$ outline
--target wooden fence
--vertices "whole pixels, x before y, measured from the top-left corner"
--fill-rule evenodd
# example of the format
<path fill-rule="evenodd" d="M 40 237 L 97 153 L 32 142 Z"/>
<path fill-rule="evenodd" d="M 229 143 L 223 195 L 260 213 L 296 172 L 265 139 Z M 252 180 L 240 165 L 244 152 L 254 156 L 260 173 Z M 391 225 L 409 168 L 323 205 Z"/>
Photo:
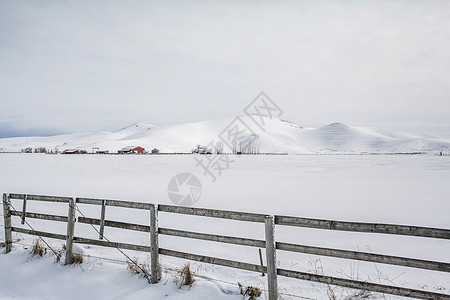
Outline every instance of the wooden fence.
<path fill-rule="evenodd" d="M 12 232 L 16 232 L 67 241 L 65 263 L 70 264 L 73 258 L 73 243 L 86 244 L 147 252 L 151 253 L 151 283 L 159 282 L 158 273 L 159 255 L 163 255 L 250 271 L 267 273 L 269 300 L 278 299 L 277 276 L 281 276 L 363 290 L 421 299 L 450 299 L 450 295 L 406 288 L 360 281 L 277 268 L 276 263 L 276 254 L 277 250 L 371 262 L 444 272 L 450 273 L 450 263 L 423 260 L 353 251 L 317 247 L 295 244 L 276 242 L 275 229 L 277 225 L 330 230 L 410 236 L 450 240 L 450 229 L 443 229 L 372 223 L 345 222 L 285 216 L 276 216 L 241 212 L 155 204 L 127 201 L 18 194 L 3 194 L 3 201 L 6 253 L 10 252 L 12 247 Z M 172 213 L 259 223 L 265 223 L 265 240 L 202 233 L 158 227 L 158 212 Z M 261 248 L 266 248 L 266 266 L 160 248 L 158 242 L 158 235 L 165 235 Z M 105 226 L 149 233 L 150 246 L 137 245 L 104 240 L 103 235 Z M 106 206 L 144 210 L 149 212 L 149 226 L 108 220 L 106 220 Z M 40 219 L 67 223 L 67 234 L 64 235 L 15 227 L 11 225 L 11 216 L 20 217 L 23 225 L 27 218 Z M 27 201 L 39 201 L 69 203 L 68 216 L 35 213 L 27 211 Z M 99 239 L 91 239 L 74 236 L 75 222 L 99 226 Z M 99 219 L 82 216 L 76 217 L 76 204 L 84 204 L 101 206 L 101 213 Z M 22 212 L 11 208 L 11 199 L 23 199 Z"/>

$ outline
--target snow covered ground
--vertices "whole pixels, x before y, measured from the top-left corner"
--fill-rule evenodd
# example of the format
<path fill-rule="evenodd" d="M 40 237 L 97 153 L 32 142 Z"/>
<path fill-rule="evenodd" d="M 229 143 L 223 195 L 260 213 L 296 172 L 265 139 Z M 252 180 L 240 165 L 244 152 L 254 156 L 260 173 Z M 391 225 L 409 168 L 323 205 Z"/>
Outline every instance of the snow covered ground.
<path fill-rule="evenodd" d="M 190 172 L 198 176 L 203 186 L 202 196 L 195 206 L 201 207 L 338 220 L 402 224 L 432 227 L 450 228 L 450 204 L 449 200 L 450 158 L 430 155 L 297 155 L 275 156 L 230 156 L 234 161 L 215 183 L 197 167 L 193 155 L 147 156 L 0 154 L 0 192 L 21 193 L 116 199 L 171 204 L 167 194 L 167 185 L 173 176 L 182 172 Z M 259 274 L 203 264 L 190 263 L 199 276 L 190 290 L 177 288 L 173 282 L 173 270 L 181 267 L 186 261 L 162 256 L 161 261 L 165 273 L 161 282 L 155 287 L 127 272 L 125 264 L 96 257 L 124 260 L 124 256 L 112 249 L 77 245 L 76 250 L 85 255 L 85 261 L 81 266 L 65 267 L 55 263 L 51 254 L 41 259 L 31 258 L 21 244 L 32 244 L 33 238 L 25 235 L 14 234 L 15 239 L 21 238 L 12 254 L 0 255 L 0 269 L 9 271 L 0 273 L 0 299 L 22 298 L 26 299 L 41 298 L 56 299 L 65 298 L 142 299 L 146 298 L 191 299 L 207 298 L 222 299 L 241 299 L 236 283 L 240 282 L 265 288 L 267 282 Z M 277 227 L 277 240 L 312 245 L 450 262 L 450 241 L 416 238 Z M 388 284 L 438 291 L 450 294 L 450 274 L 369 263 L 327 258 L 296 254 L 278 251 L 279 266 L 302 271 L 314 271 L 314 262 L 320 263 L 325 274 L 355 278 Z M 265 238 L 263 225 L 160 213 L 160 226 L 179 229 L 260 239 Z M 258 249 L 253 248 L 160 236 L 160 247 L 259 264 Z M 279 277 L 279 285 L 283 293 L 316 299 L 326 298 L 326 286 Z M 105 235 L 112 240 L 148 245 L 148 235 L 106 228 Z M 130 214 L 123 210 L 108 208 L 107 219 L 148 224 L 148 215 L 143 212 Z M 29 211 L 66 215 L 68 207 L 29 202 Z M 54 224 L 28 219 L 35 228 L 64 234 L 64 224 Z M 95 238 L 98 234 L 90 227 L 77 224 L 76 235 Z M 91 217 L 99 217 L 99 209 L 80 205 L 80 210 Z M 148 260 L 147 254 L 128 251 L 130 256 Z M 52 247 L 61 248 L 62 241 L 51 241 Z M 13 226 L 20 226 L 20 221 L 15 217 Z M 13 205 L 21 208 L 20 201 L 13 201 Z M 4 240 L 2 227 L 0 227 L 0 240 Z M 285 294 L 282 299 L 297 299 Z"/>
<path fill-rule="evenodd" d="M 162 127 L 155 126 L 147 123 L 136 123 L 114 132 L 84 133 L 71 134 L 46 137 L 25 137 L 0 139 L 0 152 L 17 152 L 27 148 L 46 147 L 49 151 L 58 148 L 60 152 L 69 149 L 81 149 L 92 153 L 93 147 L 103 151 L 107 150 L 111 153 L 117 153 L 118 150 L 127 146 L 142 146 L 148 151 L 156 147 L 162 152 L 191 152 L 197 144 L 204 145 L 219 141 L 219 136 L 227 138 L 228 130 L 236 128 L 244 134 L 257 134 L 260 138 L 260 151 L 264 153 L 319 153 L 342 152 L 360 153 L 365 152 L 387 153 L 429 152 L 450 151 L 450 140 L 429 136 L 425 137 L 412 134 L 390 132 L 385 130 L 352 126 L 340 123 L 335 123 L 317 128 L 303 128 L 286 120 L 263 118 L 261 128 L 253 120 L 258 117 L 246 115 L 238 118 L 230 118 L 173 125 Z M 230 148 L 225 147 L 225 152 L 231 152 Z"/>

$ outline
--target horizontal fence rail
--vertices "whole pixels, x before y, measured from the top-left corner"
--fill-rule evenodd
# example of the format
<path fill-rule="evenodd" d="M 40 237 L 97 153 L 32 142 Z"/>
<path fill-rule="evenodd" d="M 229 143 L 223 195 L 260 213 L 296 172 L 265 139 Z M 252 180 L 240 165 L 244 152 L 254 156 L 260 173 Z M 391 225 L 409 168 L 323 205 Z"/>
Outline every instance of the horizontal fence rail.
<path fill-rule="evenodd" d="M 243 221 L 252 222 L 264 223 L 265 215 L 259 214 L 238 212 L 234 211 L 229 211 L 209 209 L 199 208 L 186 207 L 166 205 L 159 205 L 159 212 L 165 212 L 183 214 L 190 215 L 207 217 L 218 218 Z"/>
<path fill-rule="evenodd" d="M 450 295 L 399 287 L 283 269 L 276 267 L 276 251 L 282 251 L 355 260 L 450 273 L 450 263 L 409 258 L 388 255 L 287 243 L 276 241 L 275 226 L 288 226 L 317 229 L 379 234 L 385 234 L 450 240 L 450 229 L 432 228 L 402 225 L 337 221 L 285 216 L 272 216 L 254 213 L 165 205 L 158 205 L 149 203 L 102 199 L 20 194 L 3 194 L 3 210 L 6 253 L 11 250 L 13 232 L 66 241 L 66 263 L 70 263 L 73 243 L 85 244 L 151 253 L 151 282 L 156 283 L 159 279 L 158 275 L 159 255 L 163 255 L 238 269 L 268 274 L 269 300 L 277 299 L 277 276 L 287 277 L 356 289 L 422 299 L 450 299 Z M 265 224 L 265 240 L 180 230 L 176 229 L 158 227 L 159 212 L 230 220 Z M 266 248 L 266 265 L 263 265 L 262 256 L 260 265 L 172 250 L 159 247 L 158 236 L 161 235 L 208 241 L 242 246 Z M 125 243 L 105 240 L 103 235 L 105 227 L 149 233 L 150 246 Z M 24 225 L 26 218 L 67 223 L 67 235 L 59 234 L 11 226 L 11 216 L 19 217 Z M 149 225 L 138 224 L 106 219 L 107 207 L 144 210 L 149 212 Z M 69 212 L 67 216 L 31 212 L 27 212 L 27 201 L 43 201 L 69 204 Z M 99 227 L 99 238 L 95 239 L 82 237 L 75 235 L 74 228 L 75 223 L 86 224 Z M 100 218 L 85 217 L 77 207 L 77 204 L 101 206 Z M 11 199 L 23 200 L 22 211 L 17 211 L 11 204 Z M 77 209 L 82 215 L 76 218 Z"/>
<path fill-rule="evenodd" d="M 348 222 L 313 219 L 283 216 L 275 216 L 275 224 L 279 225 L 294 226 L 299 227 L 332 230 L 371 233 L 388 234 L 412 236 L 445 239 L 450 239 L 450 230 L 445 229 L 410 226 L 385 224 L 371 223 L 366 223 Z"/>
<path fill-rule="evenodd" d="M 150 226 L 137 224 L 121 222 L 108 220 L 104 220 L 104 226 L 117 228 L 135 231 L 146 232 L 150 232 Z M 78 217 L 78 222 L 81 223 L 89 224 L 94 225 L 100 225 L 102 220 L 98 219 L 85 217 Z"/>
<path fill-rule="evenodd" d="M 287 251 L 308 254 L 323 256 L 356 260 L 401 266 L 446 272 L 450 272 L 450 264 L 448 263 L 430 261 L 415 259 L 384 255 L 363 252 L 316 247 L 278 242 L 276 244 L 277 249 Z"/>
<path fill-rule="evenodd" d="M 106 203 L 106 206 L 110 206 L 136 209 L 149 210 L 151 205 L 151 204 L 147 203 L 137 202 L 126 201 L 116 200 L 107 200 L 87 198 L 76 198 L 76 202 L 80 204 L 82 204 L 102 205 L 103 201 L 107 202 Z"/>
<path fill-rule="evenodd" d="M 40 231 L 26 229 L 15 227 L 11 227 L 12 232 L 16 232 L 31 235 L 44 237 L 51 238 L 55 239 L 66 240 L 66 235 L 64 235 L 52 233 Z"/>
<path fill-rule="evenodd" d="M 11 211 L 11 215 L 18 216 L 22 218 L 23 218 L 24 215 L 27 218 L 39 219 L 44 220 L 57 221 L 62 222 L 66 222 L 68 221 L 68 217 L 64 216 L 54 215 L 47 214 L 35 213 L 27 212 L 24 214 L 21 212 Z"/>
<path fill-rule="evenodd" d="M 212 241 L 231 244 L 263 248 L 265 247 L 265 241 L 245 238 L 225 236 L 220 235 L 200 233 L 171 229 L 163 228 L 159 228 L 159 234 L 172 236 L 183 237 L 193 239 Z"/>
<path fill-rule="evenodd" d="M 355 289 L 365 290 L 380 293 L 385 293 L 393 295 L 422 299 L 428 299 L 432 300 L 441 299 L 450 299 L 450 296 L 432 292 L 411 289 L 407 288 L 391 286 L 373 283 L 357 281 L 353 280 L 333 277 L 289 270 L 281 269 L 277 269 L 277 275 L 293 278 L 315 282 L 340 286 Z"/>
<path fill-rule="evenodd" d="M 266 272 L 267 268 L 262 266 L 248 263 L 244 263 L 237 261 L 223 259 L 212 257 L 194 254 L 183 252 L 171 250 L 160 248 L 158 253 L 165 255 L 185 259 L 201 262 L 219 265 L 232 268 L 250 271 L 261 273 L 262 272 Z"/>
<path fill-rule="evenodd" d="M 144 252 L 150 252 L 150 247 L 148 246 L 139 245 L 124 243 L 115 242 L 99 240 L 84 238 L 75 236 L 74 239 L 74 243 L 76 243 L 94 245 L 106 247 L 119 248 L 123 249 L 139 251 Z"/>
<path fill-rule="evenodd" d="M 15 199 L 24 200 L 25 198 L 28 200 L 41 201 L 52 202 L 69 203 L 69 201 L 73 198 L 65 197 L 52 196 L 36 195 L 16 194 L 9 194 L 10 199 Z"/>

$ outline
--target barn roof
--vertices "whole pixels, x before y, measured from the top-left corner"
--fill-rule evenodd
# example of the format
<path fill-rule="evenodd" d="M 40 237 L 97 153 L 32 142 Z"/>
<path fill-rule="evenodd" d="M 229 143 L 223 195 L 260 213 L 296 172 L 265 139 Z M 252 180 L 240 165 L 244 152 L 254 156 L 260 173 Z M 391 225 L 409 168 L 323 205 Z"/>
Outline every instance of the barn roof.
<path fill-rule="evenodd" d="M 66 153 L 74 153 L 79 151 L 79 149 L 67 149 L 62 152 Z"/>
<path fill-rule="evenodd" d="M 129 146 L 122 148 L 121 151 L 130 151 L 136 148 L 136 146 Z"/>

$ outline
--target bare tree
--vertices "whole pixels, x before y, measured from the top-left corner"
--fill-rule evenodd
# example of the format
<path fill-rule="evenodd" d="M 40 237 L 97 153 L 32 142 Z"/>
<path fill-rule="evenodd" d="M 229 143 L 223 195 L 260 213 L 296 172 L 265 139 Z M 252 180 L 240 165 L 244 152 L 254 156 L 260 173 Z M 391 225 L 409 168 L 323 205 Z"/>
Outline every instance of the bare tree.
<path fill-rule="evenodd" d="M 38 147 L 34 149 L 34 152 L 37 153 L 47 153 L 47 151 L 45 147 Z"/>
<path fill-rule="evenodd" d="M 238 140 L 233 141 L 233 154 L 259 154 L 260 148 L 260 138 L 259 136 L 255 134 L 251 134 L 251 135 L 241 138 L 238 142 Z"/>
<path fill-rule="evenodd" d="M 215 149 L 216 153 L 219 154 L 223 154 L 224 149 L 224 145 L 222 141 L 218 141 L 216 144 Z"/>

